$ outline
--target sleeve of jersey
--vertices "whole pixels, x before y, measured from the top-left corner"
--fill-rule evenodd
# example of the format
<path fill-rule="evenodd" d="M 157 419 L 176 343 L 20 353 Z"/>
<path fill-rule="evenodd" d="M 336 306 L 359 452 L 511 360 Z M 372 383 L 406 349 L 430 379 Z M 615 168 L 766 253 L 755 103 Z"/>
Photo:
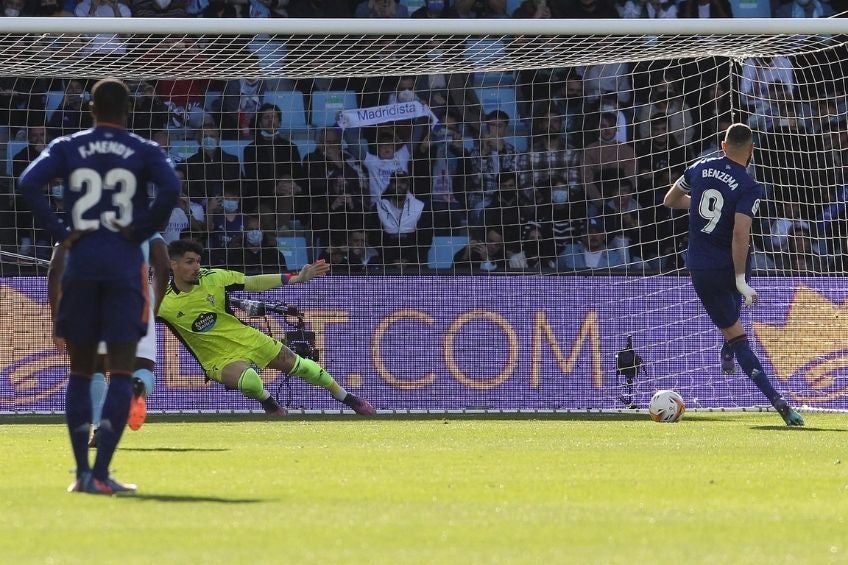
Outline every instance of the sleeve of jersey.
<path fill-rule="evenodd" d="M 208 272 L 214 279 L 216 283 L 228 290 L 245 290 L 246 286 L 245 282 L 247 277 L 241 272 L 222 269 L 213 269 Z"/>
<path fill-rule="evenodd" d="M 677 184 L 681 190 L 687 194 L 691 193 L 691 187 L 689 179 L 691 172 L 691 168 L 687 168 L 682 175 L 678 178 Z"/>
<path fill-rule="evenodd" d="M 758 213 L 761 200 L 764 193 L 763 185 L 757 184 L 749 190 L 745 191 L 737 203 L 736 209 L 736 213 L 740 213 L 754 218 Z"/>
<path fill-rule="evenodd" d="M 177 201 L 179 194 L 180 182 L 163 151 L 156 146 L 149 146 L 148 151 L 151 160 L 149 168 L 151 179 L 157 188 L 156 197 L 149 210 L 147 217 L 134 226 L 133 235 L 134 240 L 140 243 L 155 234 L 169 217 Z"/>
<path fill-rule="evenodd" d="M 46 229 L 56 241 L 62 242 L 70 231 L 61 221 L 58 216 L 52 209 L 43 189 L 53 178 L 64 176 L 64 161 L 61 150 L 57 150 L 53 143 L 25 169 L 17 184 L 20 192 L 31 208 L 38 223 Z"/>
<path fill-rule="evenodd" d="M 265 274 L 261 275 L 245 276 L 245 281 L 244 290 L 251 292 L 260 292 L 282 286 L 288 283 L 289 276 L 286 274 Z"/>

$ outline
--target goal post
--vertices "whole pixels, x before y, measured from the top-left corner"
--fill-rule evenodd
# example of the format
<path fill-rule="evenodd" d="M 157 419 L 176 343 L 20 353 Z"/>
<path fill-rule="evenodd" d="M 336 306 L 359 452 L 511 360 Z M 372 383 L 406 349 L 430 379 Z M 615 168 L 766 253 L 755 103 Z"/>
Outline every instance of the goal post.
<path fill-rule="evenodd" d="M 801 406 L 846 410 L 845 273 L 842 255 L 848 248 L 848 106 L 843 64 L 848 56 L 848 23 L 841 19 L 589 20 L 0 18 L 0 333 L 0 412 L 60 411 L 67 358 L 51 348 L 43 266 L 51 245 L 14 192 L 14 180 L 49 140 L 87 126 L 86 95 L 95 80 L 112 75 L 127 81 L 134 96 L 129 128 L 161 143 L 184 179 L 184 198 L 168 224 L 167 239 L 190 236 L 203 242 L 208 265 L 256 273 L 296 269 L 320 257 L 332 263 L 331 277 L 294 288 L 264 293 L 261 298 L 297 303 L 316 336 L 322 362 L 343 386 L 390 411 L 567 411 L 644 409 L 654 390 L 669 388 L 680 391 L 690 408 L 752 409 L 769 404 L 741 372 L 722 374 L 719 365 L 720 336 L 694 296 L 686 271 L 686 215 L 664 209 L 661 197 L 689 162 L 717 153 L 722 129 L 739 120 L 753 127 L 757 147 L 750 171 L 766 187 L 752 241 L 755 278 L 763 303 L 742 315 L 752 342 L 779 390 Z M 257 408 L 237 395 L 203 382 L 201 369 L 162 325 L 157 390 L 149 404 L 152 411 L 237 411 Z M 294 410 L 333 411 L 339 407 L 326 393 L 265 371 L 266 385 Z M 289 329 L 283 318 L 246 320 L 280 337 Z M 63 184 L 59 178 L 44 190 L 59 211 Z"/>

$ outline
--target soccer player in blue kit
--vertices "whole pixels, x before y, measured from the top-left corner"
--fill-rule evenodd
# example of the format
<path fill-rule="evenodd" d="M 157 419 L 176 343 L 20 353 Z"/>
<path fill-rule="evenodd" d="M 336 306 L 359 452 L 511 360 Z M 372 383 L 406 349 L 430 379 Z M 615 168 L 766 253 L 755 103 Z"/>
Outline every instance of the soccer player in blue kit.
<path fill-rule="evenodd" d="M 728 128 L 721 146 L 725 156 L 701 160 L 689 166 L 664 197 L 664 205 L 670 208 L 689 210 L 689 245 L 686 262 L 694 288 L 708 315 L 724 336 L 725 342 L 722 348 L 722 370 L 732 374 L 734 357 L 745 373 L 768 399 L 788 426 L 804 426 L 804 420 L 773 387 L 758 358 L 751 348 L 740 318 L 741 299 L 751 306 L 758 301 L 758 294 L 748 283 L 750 272 L 749 244 L 752 221 L 758 211 L 764 188 L 748 175 L 746 168 L 753 154 L 753 134 L 747 125 L 736 123 Z"/>
<path fill-rule="evenodd" d="M 132 379 L 137 344 L 147 331 L 148 271 L 139 246 L 167 220 L 176 202 L 180 181 L 158 144 L 125 131 L 129 108 L 129 91 L 122 81 L 104 78 L 93 87 L 90 107 L 95 127 L 54 140 L 22 174 L 17 185 L 32 208 L 34 216 L 67 251 L 54 332 L 58 346 L 65 342 L 71 359 L 66 396 L 66 419 L 76 466 L 76 479 L 67 490 L 107 495 L 134 493 L 135 485 L 123 484 L 110 477 L 109 466 L 127 422 L 133 390 Z M 94 465 L 90 466 L 88 456 L 88 436 L 92 410 L 90 386 L 100 340 L 107 343 L 108 364 L 112 374 L 104 404 Z M 50 207 L 43 188 L 56 177 L 64 179 L 68 225 L 64 225 Z M 151 205 L 147 190 L 148 182 L 157 186 L 157 196 Z"/>

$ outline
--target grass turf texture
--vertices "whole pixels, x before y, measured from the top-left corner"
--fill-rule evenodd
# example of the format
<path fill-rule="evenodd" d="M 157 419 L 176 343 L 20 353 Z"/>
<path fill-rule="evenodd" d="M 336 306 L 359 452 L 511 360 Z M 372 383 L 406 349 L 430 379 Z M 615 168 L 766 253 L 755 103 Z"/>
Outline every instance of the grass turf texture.
<path fill-rule="evenodd" d="M 776 414 L 688 414 L 680 424 L 656 424 L 643 415 L 594 415 L 553 418 L 322 419 L 309 417 L 287 421 L 262 421 L 252 418 L 176 419 L 153 415 L 140 432 L 127 432 L 113 466 L 117 479 L 140 484 L 135 498 L 113 498 L 63 492 L 72 479 L 70 450 L 64 425 L 31 418 L 0 419 L 0 533 L 0 561 L 10 563 L 48 562 L 183 563 L 631 563 L 650 560 L 696 563 L 821 563 L 848 561 L 848 420 L 845 415 L 807 414 L 808 429 L 786 429 Z"/>

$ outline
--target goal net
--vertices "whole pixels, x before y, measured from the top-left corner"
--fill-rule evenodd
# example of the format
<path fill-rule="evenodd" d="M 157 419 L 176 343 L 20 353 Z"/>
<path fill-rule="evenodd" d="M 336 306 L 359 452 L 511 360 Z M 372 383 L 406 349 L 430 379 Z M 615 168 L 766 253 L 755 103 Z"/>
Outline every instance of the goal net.
<path fill-rule="evenodd" d="M 763 303 L 742 315 L 752 343 L 779 390 L 796 404 L 827 409 L 847 409 L 843 247 L 847 245 L 844 153 L 848 148 L 845 24 L 840 20 L 580 21 L 81 19 L 4 18 L 0 25 L 0 322 L 0 411 L 60 411 L 68 359 L 50 346 L 45 267 L 51 243 L 15 192 L 15 179 L 51 140 L 92 125 L 86 110 L 92 83 L 106 75 L 125 79 L 134 93 L 129 129 L 160 142 L 184 180 L 182 197 L 163 235 L 169 241 L 188 236 L 203 243 L 205 264 L 252 273 L 296 271 L 308 262 L 323 258 L 333 267 L 329 278 L 261 295 L 260 299 L 295 304 L 303 311 L 323 363 L 342 385 L 387 411 L 527 411 L 643 409 L 656 389 L 677 389 L 694 408 L 752 408 L 768 404 L 740 370 L 723 375 L 719 362 L 721 339 L 694 295 L 686 269 L 687 215 L 662 207 L 664 193 L 690 162 L 718 154 L 721 132 L 734 121 L 753 128 L 757 147 L 750 171 L 766 188 L 752 238 L 754 281 Z M 148 404 L 153 411 L 256 410 L 257 405 L 204 380 L 201 368 L 164 327 L 159 327 L 158 386 Z M 324 392 L 265 370 L 266 385 L 293 409 L 333 411 L 341 407 Z M 245 320 L 280 338 L 291 329 L 281 317 Z M 63 178 L 44 188 L 56 210 L 62 212 Z"/>

